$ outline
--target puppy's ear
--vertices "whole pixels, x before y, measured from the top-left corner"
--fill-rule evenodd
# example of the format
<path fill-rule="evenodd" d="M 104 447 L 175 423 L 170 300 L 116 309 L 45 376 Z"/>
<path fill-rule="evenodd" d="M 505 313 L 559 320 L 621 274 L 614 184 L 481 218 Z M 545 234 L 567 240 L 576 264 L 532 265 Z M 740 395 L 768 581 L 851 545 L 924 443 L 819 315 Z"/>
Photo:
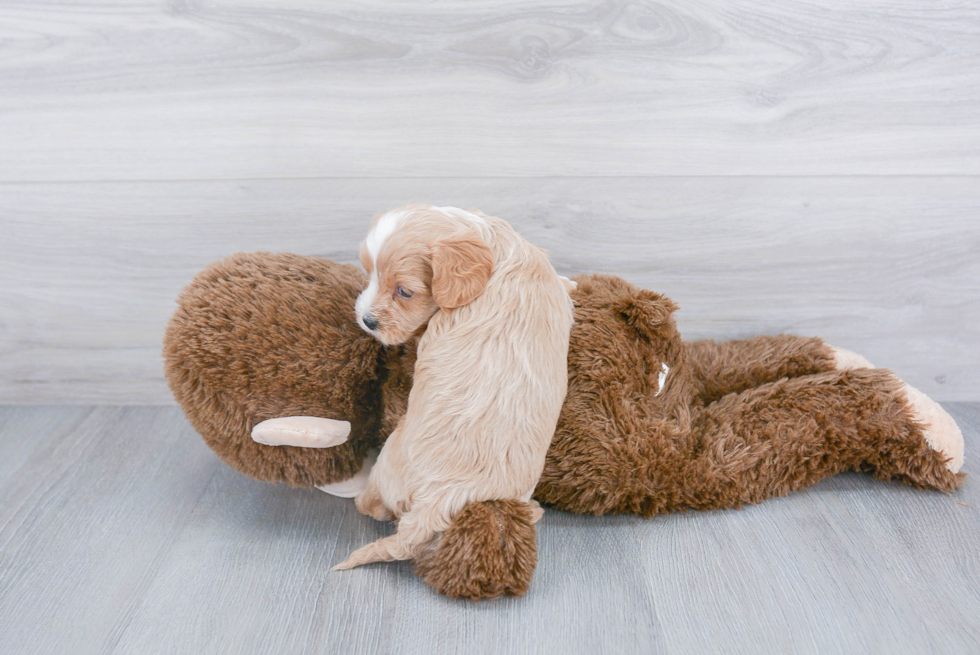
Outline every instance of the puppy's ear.
<path fill-rule="evenodd" d="M 486 243 L 476 236 L 466 236 L 442 240 L 433 245 L 431 252 L 432 276 L 431 288 L 434 300 L 442 310 L 454 309 L 465 305 L 476 299 L 483 291 L 493 271 L 494 259 L 492 251 Z"/>

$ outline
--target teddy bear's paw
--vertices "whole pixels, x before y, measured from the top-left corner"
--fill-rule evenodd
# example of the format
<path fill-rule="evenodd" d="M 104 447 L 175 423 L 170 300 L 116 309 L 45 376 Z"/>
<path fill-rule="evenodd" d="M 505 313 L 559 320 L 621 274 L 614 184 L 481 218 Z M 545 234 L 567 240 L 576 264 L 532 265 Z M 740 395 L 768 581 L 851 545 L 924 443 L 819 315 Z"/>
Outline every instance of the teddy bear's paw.
<path fill-rule="evenodd" d="M 964 441 L 962 433 L 953 418 L 936 402 L 920 391 L 903 382 L 902 390 L 913 413 L 915 420 L 925 426 L 924 435 L 927 442 L 931 448 L 943 454 L 947 459 L 946 465 L 948 470 L 953 473 L 957 473 L 961 469 L 964 458 Z"/>
<path fill-rule="evenodd" d="M 516 500 L 471 502 L 453 517 L 449 527 L 435 545 L 423 551 L 415 560 L 415 573 L 428 585 L 440 593 L 451 597 L 475 600 L 498 598 L 504 596 L 523 596 L 528 590 L 537 562 L 536 532 L 533 523 L 536 513 L 532 505 Z"/>
<path fill-rule="evenodd" d="M 271 446 L 292 446 L 314 448 L 330 448 L 347 442 L 351 429 L 351 424 L 347 421 L 307 416 L 292 416 L 271 419 L 261 422 L 254 426 L 251 432 L 251 438 L 258 443 Z"/>
<path fill-rule="evenodd" d="M 835 360 L 835 370 L 873 369 L 876 367 L 862 356 L 852 351 L 834 346 L 830 346 Z"/>
<path fill-rule="evenodd" d="M 335 483 L 317 486 L 318 489 L 332 495 L 343 498 L 354 498 L 362 491 L 367 488 L 370 472 L 377 459 L 378 450 L 370 450 L 365 458 L 362 468 L 351 478 Z"/>

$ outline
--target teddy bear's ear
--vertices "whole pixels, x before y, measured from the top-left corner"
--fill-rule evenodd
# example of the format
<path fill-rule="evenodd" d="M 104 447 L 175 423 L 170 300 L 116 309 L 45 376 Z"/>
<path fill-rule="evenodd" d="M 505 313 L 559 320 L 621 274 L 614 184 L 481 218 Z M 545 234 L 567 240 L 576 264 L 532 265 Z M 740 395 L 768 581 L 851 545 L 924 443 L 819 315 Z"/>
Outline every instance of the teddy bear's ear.
<path fill-rule="evenodd" d="M 615 303 L 614 308 L 627 324 L 649 339 L 660 339 L 667 338 L 676 329 L 670 320 L 673 313 L 679 308 L 673 301 L 666 297 L 646 290 L 641 290 Z"/>

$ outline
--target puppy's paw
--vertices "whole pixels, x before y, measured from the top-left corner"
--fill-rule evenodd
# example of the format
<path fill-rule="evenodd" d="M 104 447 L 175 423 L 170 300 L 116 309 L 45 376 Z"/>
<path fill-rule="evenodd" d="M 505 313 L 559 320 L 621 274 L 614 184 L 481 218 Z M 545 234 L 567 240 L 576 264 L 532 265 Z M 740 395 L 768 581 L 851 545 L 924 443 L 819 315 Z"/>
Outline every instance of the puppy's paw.
<path fill-rule="evenodd" d="M 951 473 L 958 473 L 962 466 L 964 458 L 964 441 L 962 433 L 954 420 L 940 405 L 920 391 L 904 382 L 902 390 L 913 413 L 915 420 L 924 426 L 924 435 L 927 442 L 932 449 L 938 451 L 947 458 L 946 467 Z"/>
<path fill-rule="evenodd" d="M 578 287 L 578 283 L 564 276 L 559 275 L 560 280 L 561 280 L 565 287 L 566 291 L 570 293 Z"/>
<path fill-rule="evenodd" d="M 531 499 L 527 502 L 531 509 L 531 520 L 532 524 L 536 524 L 543 516 L 545 511 L 536 500 Z"/>
<path fill-rule="evenodd" d="M 343 498 L 353 498 L 366 489 L 369 481 L 370 472 L 377 459 L 378 451 L 371 449 L 368 453 L 360 470 L 352 478 L 335 483 L 318 486 L 318 489 L 332 495 Z"/>
<path fill-rule="evenodd" d="M 835 362 L 835 370 L 873 369 L 876 367 L 862 356 L 849 350 L 833 346 L 829 346 L 832 350 Z"/>
<path fill-rule="evenodd" d="M 271 446 L 292 446 L 312 448 L 330 448 L 345 443 L 351 431 L 351 424 L 347 421 L 343 421 L 318 417 L 302 416 L 294 416 L 270 419 L 261 422 L 254 426 L 251 432 L 251 438 L 258 443 Z"/>
<path fill-rule="evenodd" d="M 355 503 L 357 508 L 360 513 L 380 521 L 396 519 L 395 514 L 385 506 L 383 500 L 375 487 L 368 485 L 366 489 L 357 494 L 355 498 Z"/>

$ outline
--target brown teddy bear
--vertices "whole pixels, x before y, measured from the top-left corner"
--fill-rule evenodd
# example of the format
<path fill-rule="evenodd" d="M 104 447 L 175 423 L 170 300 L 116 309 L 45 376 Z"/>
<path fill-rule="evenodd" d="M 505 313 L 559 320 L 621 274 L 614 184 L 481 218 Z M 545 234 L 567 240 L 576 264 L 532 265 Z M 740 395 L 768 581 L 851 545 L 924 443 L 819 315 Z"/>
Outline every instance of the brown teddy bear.
<path fill-rule="evenodd" d="M 844 470 L 865 470 L 881 480 L 898 479 L 919 488 L 953 491 L 962 482 L 963 436 L 942 407 L 889 373 L 819 339 L 783 335 L 722 343 L 682 341 L 675 325 L 673 301 L 608 275 L 580 276 L 572 293 L 576 308 L 568 358 L 569 390 L 534 498 L 549 507 L 579 513 L 635 513 L 645 517 L 676 510 L 730 508 L 785 494 Z M 413 343 L 386 349 L 356 325 L 353 306 L 367 280 L 357 268 L 320 259 L 284 254 L 237 254 L 208 267 L 184 290 L 166 332 L 164 350 L 167 380 L 190 421 L 224 462 L 257 479 L 353 495 L 368 451 L 381 446 L 405 411 L 415 357 Z M 475 599 L 525 593 L 536 565 L 535 511 L 530 505 L 512 499 L 468 504 L 435 546 L 414 562 L 417 574 L 442 594 Z M 290 444 L 288 424 L 275 440 L 259 444 L 251 436 L 254 427 L 269 418 L 316 416 L 342 428 L 319 447 L 297 447 Z"/>

